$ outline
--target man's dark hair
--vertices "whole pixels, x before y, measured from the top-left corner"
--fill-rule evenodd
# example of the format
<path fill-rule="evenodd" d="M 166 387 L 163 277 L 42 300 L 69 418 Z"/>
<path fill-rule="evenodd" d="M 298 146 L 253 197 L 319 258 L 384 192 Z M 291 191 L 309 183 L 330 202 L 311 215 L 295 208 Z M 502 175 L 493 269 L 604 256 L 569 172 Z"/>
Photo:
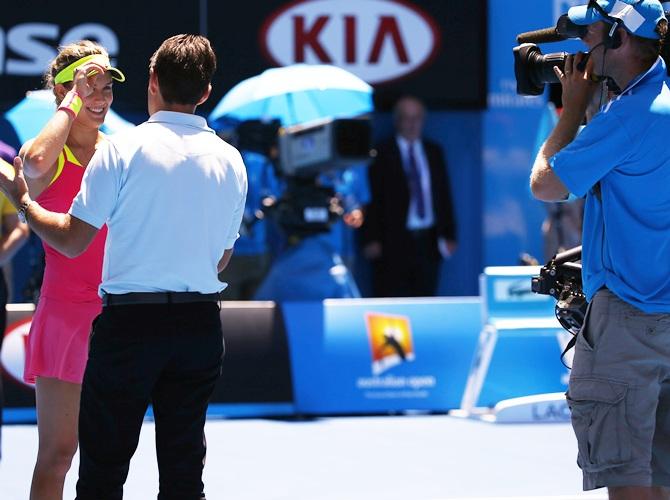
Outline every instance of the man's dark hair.
<path fill-rule="evenodd" d="M 657 27 L 657 31 L 661 37 L 659 50 L 660 54 L 664 61 L 666 65 L 666 70 L 670 76 L 670 30 L 668 20 L 664 21 L 660 21 Z"/>
<path fill-rule="evenodd" d="M 665 59 L 666 63 L 670 62 L 667 58 L 668 52 L 668 22 L 663 18 L 657 25 L 655 31 L 659 34 L 660 38 L 658 40 L 640 37 L 635 35 L 630 35 L 636 40 L 642 62 L 646 65 L 651 65 L 657 58 L 660 54 Z"/>
<path fill-rule="evenodd" d="M 149 67 L 157 76 L 162 97 L 167 103 L 196 105 L 207 90 L 216 69 L 216 56 L 208 39 L 200 35 L 180 34 L 166 39 L 151 57 Z"/>

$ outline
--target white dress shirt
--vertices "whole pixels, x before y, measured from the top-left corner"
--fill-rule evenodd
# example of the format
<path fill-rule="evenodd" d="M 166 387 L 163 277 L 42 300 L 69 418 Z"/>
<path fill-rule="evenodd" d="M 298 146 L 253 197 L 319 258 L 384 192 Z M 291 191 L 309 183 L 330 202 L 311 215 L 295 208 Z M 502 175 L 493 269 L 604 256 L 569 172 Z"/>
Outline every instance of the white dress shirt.
<path fill-rule="evenodd" d="M 421 190 L 423 195 L 425 211 L 423 218 L 419 216 L 417 208 L 417 200 L 413 199 L 411 189 L 409 190 L 410 194 L 410 202 L 407 221 L 407 230 L 413 230 L 426 229 L 434 226 L 434 215 L 431 188 L 431 178 L 427 160 L 421 139 L 414 142 L 414 153 L 417 165 L 420 175 Z M 395 136 L 401 155 L 402 164 L 409 182 L 409 141 L 400 136 Z"/>

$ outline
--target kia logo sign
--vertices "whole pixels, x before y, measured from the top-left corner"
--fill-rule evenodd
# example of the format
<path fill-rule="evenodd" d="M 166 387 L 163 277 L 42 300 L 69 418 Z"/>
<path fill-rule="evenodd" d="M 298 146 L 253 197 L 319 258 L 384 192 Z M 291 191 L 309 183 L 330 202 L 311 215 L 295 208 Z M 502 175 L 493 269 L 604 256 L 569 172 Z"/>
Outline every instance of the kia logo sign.
<path fill-rule="evenodd" d="M 28 384 L 23 381 L 23 375 L 25 363 L 25 357 L 27 349 L 27 341 L 32 319 L 33 318 L 29 317 L 18 321 L 8 326 L 5 335 L 0 356 L 1 365 L 5 373 L 22 385 L 32 387 L 32 384 Z"/>
<path fill-rule="evenodd" d="M 303 0 L 291 4 L 274 13 L 264 24 L 261 31 L 261 46 L 269 60 L 280 66 L 298 63 L 319 64 L 332 64 L 350 71 L 371 84 L 377 84 L 401 78 L 422 68 L 435 56 L 440 44 L 439 28 L 433 19 L 414 5 L 398 0 Z"/>

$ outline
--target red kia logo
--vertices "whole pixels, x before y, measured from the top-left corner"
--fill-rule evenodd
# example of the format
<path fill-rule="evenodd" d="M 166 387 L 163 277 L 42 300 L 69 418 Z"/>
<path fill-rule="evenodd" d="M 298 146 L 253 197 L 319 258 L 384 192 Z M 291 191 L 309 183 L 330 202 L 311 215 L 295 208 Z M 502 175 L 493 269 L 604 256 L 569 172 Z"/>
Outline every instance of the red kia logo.
<path fill-rule="evenodd" d="M 261 46 L 269 60 L 279 66 L 301 63 L 316 64 L 332 64 L 343 68 L 355 74 L 371 84 L 377 84 L 401 78 L 415 72 L 429 63 L 436 54 L 440 43 L 440 34 L 438 26 L 430 16 L 411 3 L 399 0 L 302 0 L 283 7 L 268 18 L 261 30 Z"/>

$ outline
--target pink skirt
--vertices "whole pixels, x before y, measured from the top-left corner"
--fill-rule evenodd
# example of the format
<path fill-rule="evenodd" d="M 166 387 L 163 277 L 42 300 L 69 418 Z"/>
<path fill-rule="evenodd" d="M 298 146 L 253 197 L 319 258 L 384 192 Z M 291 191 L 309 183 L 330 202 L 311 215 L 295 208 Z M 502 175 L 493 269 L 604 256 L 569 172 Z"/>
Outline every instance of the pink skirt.
<path fill-rule="evenodd" d="M 29 383 L 34 383 L 36 377 L 54 378 L 69 382 L 81 384 L 88 356 L 89 339 L 93 321 L 102 309 L 101 301 L 74 303 L 42 296 L 33 317 L 26 347 L 26 358 L 24 372 L 24 380 Z"/>

